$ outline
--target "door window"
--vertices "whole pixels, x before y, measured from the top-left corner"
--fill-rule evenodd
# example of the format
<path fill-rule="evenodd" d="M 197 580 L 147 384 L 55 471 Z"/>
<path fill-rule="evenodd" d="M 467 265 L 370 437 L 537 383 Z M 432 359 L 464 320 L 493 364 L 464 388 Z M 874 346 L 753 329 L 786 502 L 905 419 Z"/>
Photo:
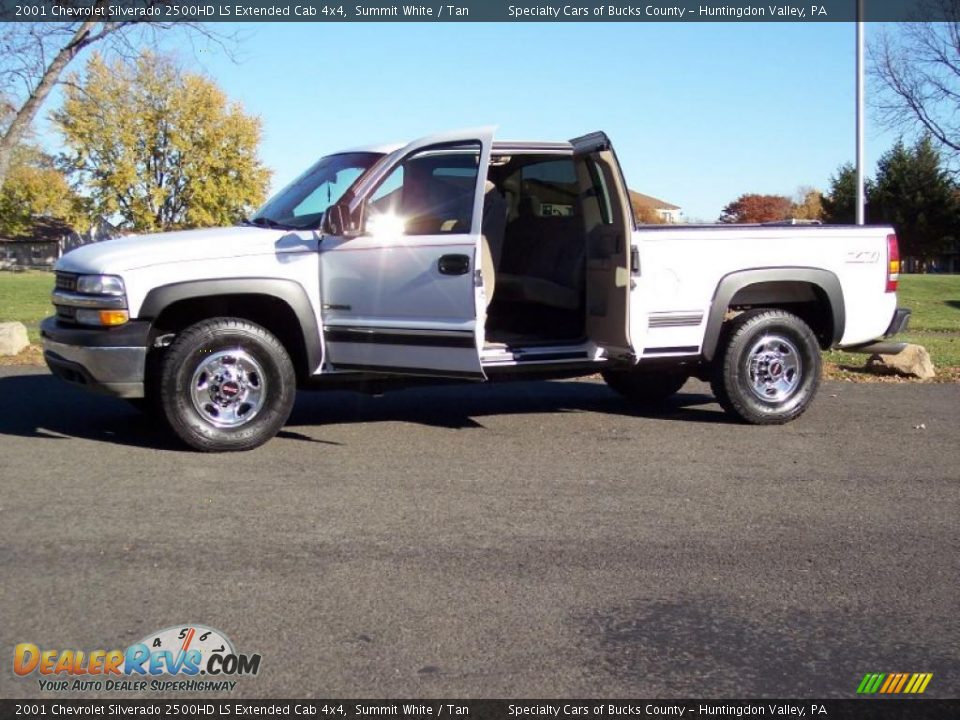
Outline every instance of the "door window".
<path fill-rule="evenodd" d="M 370 196 L 367 205 L 366 230 L 375 233 L 381 228 L 401 229 L 406 235 L 469 234 L 472 226 L 474 202 L 477 188 L 480 144 L 429 148 L 413 154 L 396 167 Z"/>

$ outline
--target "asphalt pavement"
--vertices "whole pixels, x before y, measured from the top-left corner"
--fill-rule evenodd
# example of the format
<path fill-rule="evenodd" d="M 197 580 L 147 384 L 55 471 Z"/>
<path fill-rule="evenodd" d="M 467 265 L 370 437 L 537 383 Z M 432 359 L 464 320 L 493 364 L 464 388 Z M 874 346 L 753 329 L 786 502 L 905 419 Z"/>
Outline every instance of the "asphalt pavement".
<path fill-rule="evenodd" d="M 960 385 L 826 383 L 808 414 L 788 426 L 757 428 L 729 422 L 702 383 L 691 381 L 664 412 L 645 415 L 595 381 L 423 388 L 370 397 L 343 392 L 302 394 L 282 435 L 254 452 L 214 456 L 185 451 L 122 401 L 84 393 L 35 368 L 0 369 L 0 697 L 41 697 L 36 676 L 15 677 L 10 662 L 17 642 L 61 649 L 119 649 L 169 625 L 201 623 L 221 630 L 240 652 L 262 654 L 260 674 L 240 679 L 231 697 L 428 697 L 473 698 L 587 697 L 851 697 L 866 672 L 933 672 L 928 697 L 960 696 Z"/>

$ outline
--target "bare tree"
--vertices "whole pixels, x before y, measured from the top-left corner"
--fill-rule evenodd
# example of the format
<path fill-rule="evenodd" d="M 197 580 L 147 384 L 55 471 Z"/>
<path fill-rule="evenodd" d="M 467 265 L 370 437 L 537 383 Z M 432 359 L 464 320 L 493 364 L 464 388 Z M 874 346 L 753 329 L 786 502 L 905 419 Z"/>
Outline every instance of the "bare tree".
<path fill-rule="evenodd" d="M 871 102 L 879 114 L 879 120 L 889 128 L 898 129 L 909 135 L 929 135 L 946 150 L 960 154 L 960 0 L 929 0 L 925 7 L 934 17 L 945 18 L 945 22 L 914 22 L 898 24 L 895 31 L 881 31 L 877 39 L 869 46 L 870 71 L 873 78 L 879 81 L 880 89 Z"/>
<path fill-rule="evenodd" d="M 87 47 L 97 44 L 108 46 L 110 50 L 135 54 L 134 48 L 137 44 L 154 41 L 156 33 L 176 28 L 199 32 L 223 47 L 225 37 L 198 23 L 185 22 L 171 23 L 127 21 L 109 22 L 84 21 L 68 23 L 3 23 L 0 27 L 0 188 L 6 178 L 14 150 L 26 137 L 42 106 L 70 63 Z M 150 0 L 147 5 L 164 5 L 163 0 Z M 98 0 L 96 6 L 105 5 L 104 0 Z"/>

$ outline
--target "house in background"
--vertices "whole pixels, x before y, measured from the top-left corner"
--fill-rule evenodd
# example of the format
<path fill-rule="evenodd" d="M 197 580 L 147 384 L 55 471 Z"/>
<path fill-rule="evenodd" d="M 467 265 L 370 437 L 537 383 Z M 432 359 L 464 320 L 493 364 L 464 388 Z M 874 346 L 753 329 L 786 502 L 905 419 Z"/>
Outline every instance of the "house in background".
<path fill-rule="evenodd" d="M 659 223 L 680 223 L 682 216 L 682 207 L 673 204 L 645 194 L 630 190 L 629 192 L 631 204 L 636 219 L 640 224 Z"/>
<path fill-rule="evenodd" d="M 120 234 L 117 228 L 103 218 L 99 218 L 87 231 L 80 233 L 67 223 L 53 218 L 40 217 L 35 219 L 31 232 L 18 238 L 0 238 L 0 269 L 50 269 L 63 254 L 79 246 L 116 237 Z"/>

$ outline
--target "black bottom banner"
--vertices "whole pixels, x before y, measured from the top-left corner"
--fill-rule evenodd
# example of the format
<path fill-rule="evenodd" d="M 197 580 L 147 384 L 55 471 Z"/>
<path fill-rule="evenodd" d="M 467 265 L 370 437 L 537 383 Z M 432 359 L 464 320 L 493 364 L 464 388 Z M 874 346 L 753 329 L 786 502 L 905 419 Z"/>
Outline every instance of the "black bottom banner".
<path fill-rule="evenodd" d="M 960 700 L 917 699 L 909 700 L 865 699 L 835 700 L 705 700 L 687 699 L 665 700 L 360 700 L 260 700 L 201 701 L 45 699 L 17 701 L 0 699 L 0 718 L 104 717 L 217 718 L 291 717 L 296 718 L 401 718 L 412 720 L 443 718 L 525 719 L 572 718 L 695 718 L 699 720 L 718 718 L 794 718 L 870 720 L 919 719 L 960 720 Z"/>

